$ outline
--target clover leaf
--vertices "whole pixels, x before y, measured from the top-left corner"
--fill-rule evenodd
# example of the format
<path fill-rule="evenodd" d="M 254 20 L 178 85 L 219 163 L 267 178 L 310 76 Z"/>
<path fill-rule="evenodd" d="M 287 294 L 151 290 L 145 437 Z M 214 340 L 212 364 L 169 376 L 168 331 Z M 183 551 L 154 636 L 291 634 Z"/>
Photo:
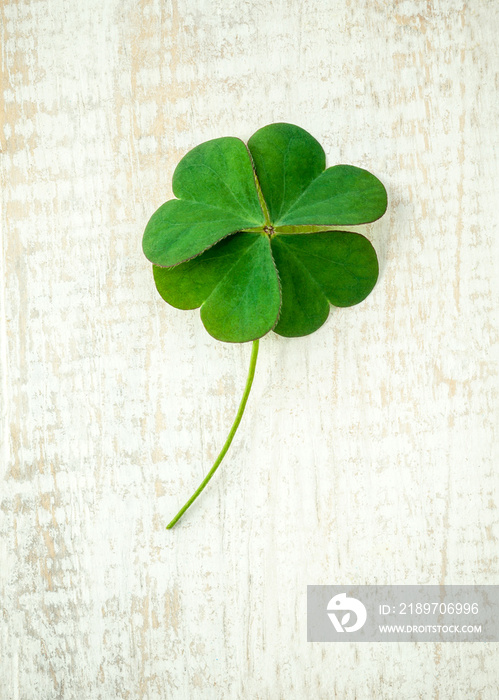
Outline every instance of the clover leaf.
<path fill-rule="evenodd" d="M 231 432 L 216 463 L 197 491 L 168 527 L 173 525 L 206 485 L 226 452 L 241 418 L 251 386 L 258 350 L 258 340 L 272 330 L 280 335 L 290 337 L 305 336 L 317 330 L 327 319 L 331 305 L 343 307 L 359 304 L 372 290 L 378 278 L 378 263 L 375 251 L 368 239 L 358 233 L 338 230 L 339 226 L 359 225 L 374 221 L 384 214 L 387 204 L 386 190 L 381 182 L 366 170 L 350 165 L 325 166 L 325 153 L 318 141 L 306 131 L 294 125 L 279 122 L 260 129 L 249 140 L 247 146 L 237 138 L 225 137 L 212 140 L 195 147 L 182 158 L 174 172 L 172 186 L 176 199 L 169 200 L 156 211 L 147 224 L 143 239 L 143 252 L 153 264 L 153 274 L 157 290 L 165 301 L 179 309 L 201 308 L 201 319 L 207 331 L 216 339 L 228 342 L 254 341 L 246 390 Z"/>

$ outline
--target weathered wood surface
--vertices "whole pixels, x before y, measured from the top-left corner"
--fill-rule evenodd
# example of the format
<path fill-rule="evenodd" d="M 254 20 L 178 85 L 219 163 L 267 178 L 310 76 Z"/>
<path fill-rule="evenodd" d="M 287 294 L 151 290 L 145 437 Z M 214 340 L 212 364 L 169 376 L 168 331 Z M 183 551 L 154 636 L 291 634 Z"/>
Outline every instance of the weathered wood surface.
<path fill-rule="evenodd" d="M 1 338 L 2 404 L 0 697 L 4 700 L 89 699 L 328 699 L 497 698 L 497 645 L 423 644 L 320 645 L 306 643 L 306 585 L 312 583 L 498 583 L 497 272 L 499 9 L 497 2 L 431 2 L 228 0 L 3 1 L 3 173 Z M 169 196 L 172 170 L 188 148 L 220 134 L 248 138 L 258 127 L 274 121 L 290 121 L 305 127 L 325 145 L 329 163 L 351 163 L 368 168 L 388 185 L 389 213 L 367 230 L 380 256 L 382 273 L 374 293 L 359 307 L 333 311 L 325 327 L 307 339 L 287 340 L 271 335 L 262 341 L 254 389 L 238 436 L 216 479 L 177 529 L 167 533 L 164 526 L 209 468 L 228 430 L 243 388 L 250 347 L 217 343 L 206 334 L 196 312 L 178 312 L 160 301 L 141 250 L 141 235 L 149 215 Z"/>

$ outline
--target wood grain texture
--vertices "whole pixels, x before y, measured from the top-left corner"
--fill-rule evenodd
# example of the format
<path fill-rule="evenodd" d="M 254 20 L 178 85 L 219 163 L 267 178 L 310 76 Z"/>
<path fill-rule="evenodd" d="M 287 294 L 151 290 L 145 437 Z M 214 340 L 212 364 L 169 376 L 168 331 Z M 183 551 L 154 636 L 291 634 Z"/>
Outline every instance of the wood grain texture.
<path fill-rule="evenodd" d="M 85 0 L 3 0 L 2 12 L 3 121 L 1 295 L 2 445 L 0 507 L 0 697 L 4 700 L 225 699 L 496 699 L 499 679 L 495 644 L 306 644 L 306 585 L 313 583 L 499 583 L 498 545 L 497 280 L 497 201 L 499 118 L 499 5 L 491 0 L 425 2 L 237 0 Z M 257 128 L 274 121 L 291 121 L 309 130 L 325 147 L 329 165 L 346 162 L 369 169 L 388 186 L 389 213 L 366 230 L 380 257 L 381 277 L 371 297 L 355 308 L 333 310 L 326 325 L 312 337 L 288 340 L 271 334 L 262 341 L 254 388 L 237 439 L 216 478 L 179 527 L 167 533 L 164 526 L 207 472 L 232 422 L 244 384 L 251 346 L 220 344 L 206 334 L 196 312 L 175 311 L 160 300 L 141 250 L 142 229 L 155 208 L 171 196 L 171 175 L 180 157 L 198 142 L 227 134 L 247 139 Z"/>

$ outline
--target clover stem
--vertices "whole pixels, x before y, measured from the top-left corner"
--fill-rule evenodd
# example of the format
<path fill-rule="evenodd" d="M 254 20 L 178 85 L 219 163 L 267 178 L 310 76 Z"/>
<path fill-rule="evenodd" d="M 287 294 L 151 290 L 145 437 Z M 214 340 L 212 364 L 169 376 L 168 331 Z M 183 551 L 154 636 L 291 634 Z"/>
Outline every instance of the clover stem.
<path fill-rule="evenodd" d="M 249 368 L 246 384 L 242 398 L 234 421 L 225 443 L 214 464 L 195 492 L 180 510 L 167 526 L 167 529 L 171 529 L 184 513 L 189 508 L 206 486 L 222 461 L 230 446 L 242 418 L 252 385 L 255 372 L 259 346 L 259 340 L 254 340 L 253 342 Z"/>

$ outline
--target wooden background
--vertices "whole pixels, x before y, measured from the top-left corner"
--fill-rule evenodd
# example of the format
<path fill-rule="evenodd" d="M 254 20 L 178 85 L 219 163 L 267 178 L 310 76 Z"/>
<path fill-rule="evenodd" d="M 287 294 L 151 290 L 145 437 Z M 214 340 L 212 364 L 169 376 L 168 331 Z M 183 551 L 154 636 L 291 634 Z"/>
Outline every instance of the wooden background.
<path fill-rule="evenodd" d="M 0 697 L 4 700 L 225 699 L 496 699 L 499 679 L 496 644 L 309 644 L 306 640 L 306 585 L 313 583 L 499 583 L 498 537 L 497 272 L 499 5 L 495 1 L 265 0 L 84 0 L 4 0 L 2 9 L 3 127 L 1 354 L 2 385 Z M 140 241 L 147 218 L 169 196 L 173 169 L 186 150 L 209 138 L 230 134 L 246 139 L 258 128 L 273 121 L 289 121 L 308 129 L 325 147 L 329 164 L 349 163 L 369 169 L 387 185 L 388 214 L 366 230 L 380 257 L 381 277 L 372 295 L 357 307 L 332 311 L 326 326 L 310 337 L 286 340 L 270 333 L 262 342 L 254 387 L 237 439 L 216 478 L 177 529 L 165 532 L 165 525 L 211 466 L 235 414 L 246 376 L 251 346 L 218 343 L 205 332 L 197 313 L 172 310 L 158 297 Z"/>

